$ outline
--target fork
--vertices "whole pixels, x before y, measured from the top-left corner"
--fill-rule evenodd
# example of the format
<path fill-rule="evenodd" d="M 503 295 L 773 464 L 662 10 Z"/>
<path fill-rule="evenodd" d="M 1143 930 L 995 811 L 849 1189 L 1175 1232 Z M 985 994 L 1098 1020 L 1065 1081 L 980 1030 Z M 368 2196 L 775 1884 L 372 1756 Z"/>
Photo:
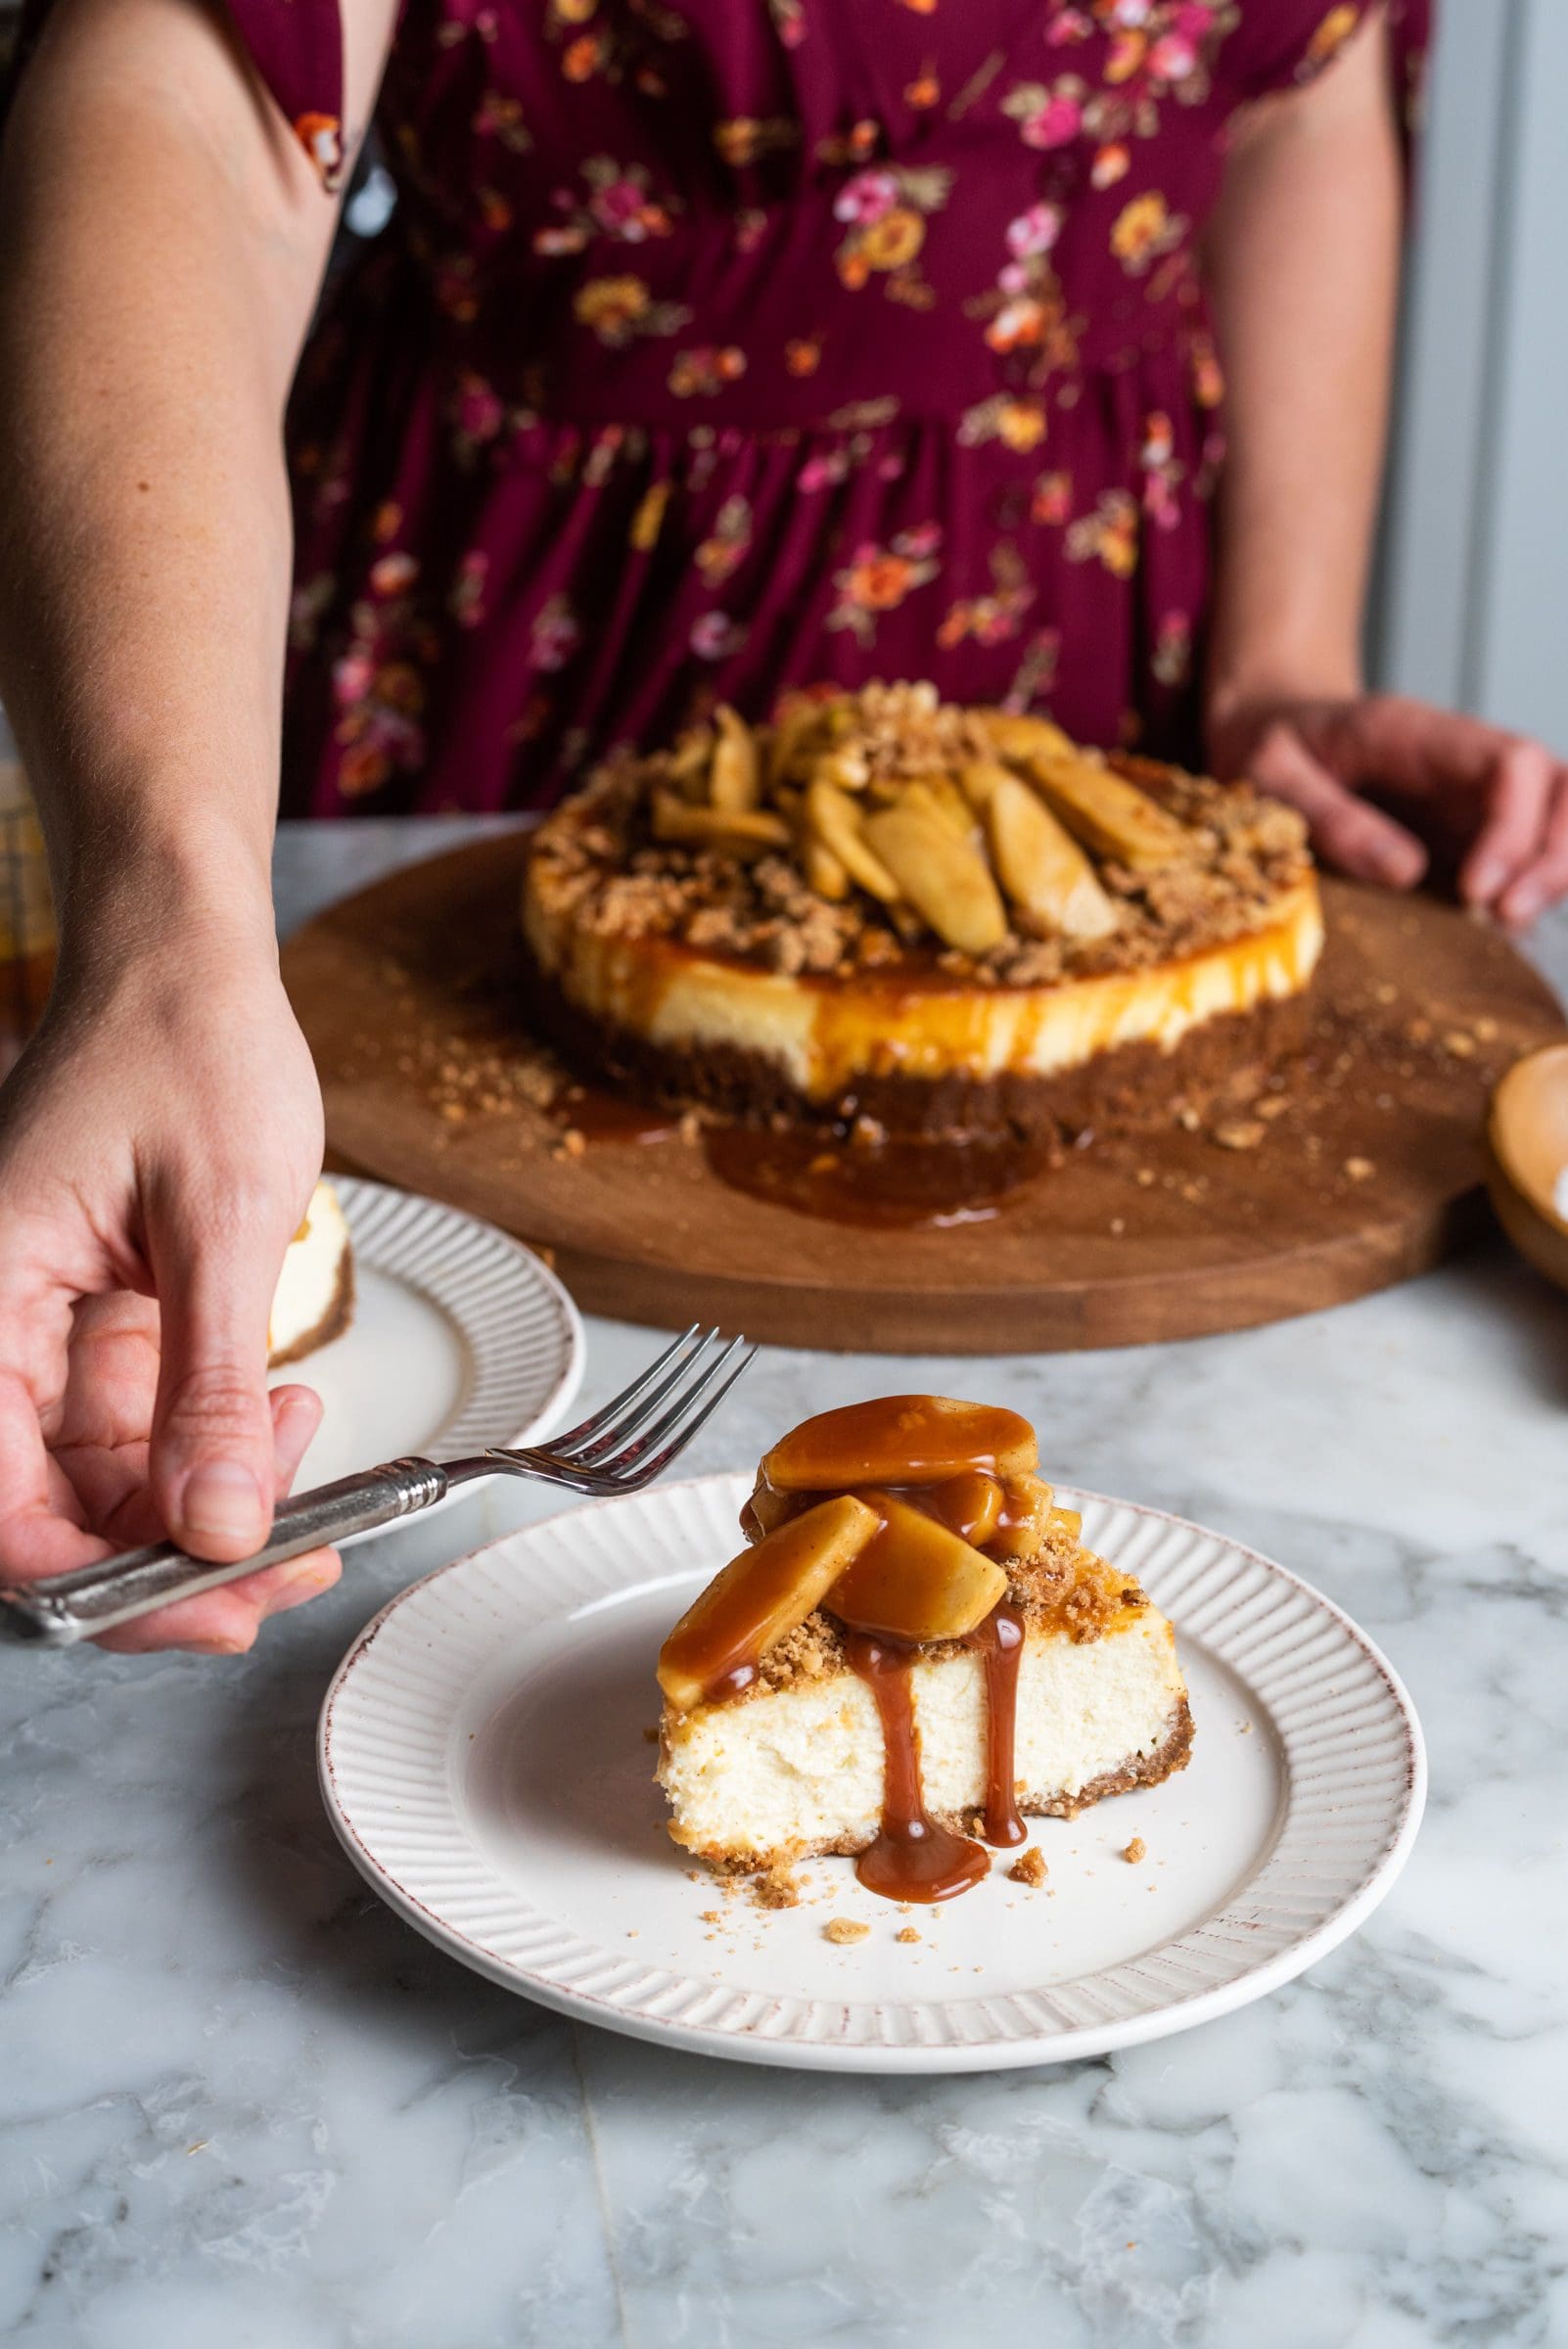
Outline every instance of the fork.
<path fill-rule="evenodd" d="M 621 1496 L 646 1488 L 680 1454 L 744 1371 L 758 1350 L 739 1335 L 723 1345 L 719 1331 L 693 1324 L 610 1403 L 545 1447 L 492 1450 L 445 1464 L 410 1455 L 321 1487 L 279 1505 L 267 1543 L 242 1561 L 218 1564 L 192 1556 L 170 1542 L 148 1545 L 62 1575 L 0 1589 L 0 1639 L 60 1647 L 75 1644 L 185 1597 L 190 1597 L 324 1544 L 405 1518 L 436 1503 L 456 1488 L 492 1475 L 518 1475 L 591 1496 Z"/>

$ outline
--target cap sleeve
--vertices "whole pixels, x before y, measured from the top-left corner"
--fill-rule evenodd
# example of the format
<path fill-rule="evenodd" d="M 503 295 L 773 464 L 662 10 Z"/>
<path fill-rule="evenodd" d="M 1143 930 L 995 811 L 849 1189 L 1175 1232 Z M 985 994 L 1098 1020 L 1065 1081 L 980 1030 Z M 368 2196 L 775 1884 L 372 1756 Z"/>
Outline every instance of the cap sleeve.
<path fill-rule="evenodd" d="M 1376 8 L 1379 0 L 1251 0 L 1222 52 L 1221 70 L 1238 104 L 1310 82 L 1330 64 Z M 1414 126 L 1420 101 L 1426 54 L 1430 38 L 1433 0 L 1385 0 L 1396 101 L 1407 133 Z"/>
<path fill-rule="evenodd" d="M 338 0 L 225 0 L 222 12 L 327 191 L 338 188 L 344 171 L 344 51 Z M 0 124 L 48 15 L 51 0 L 25 0 L 10 71 L 0 79 Z"/>

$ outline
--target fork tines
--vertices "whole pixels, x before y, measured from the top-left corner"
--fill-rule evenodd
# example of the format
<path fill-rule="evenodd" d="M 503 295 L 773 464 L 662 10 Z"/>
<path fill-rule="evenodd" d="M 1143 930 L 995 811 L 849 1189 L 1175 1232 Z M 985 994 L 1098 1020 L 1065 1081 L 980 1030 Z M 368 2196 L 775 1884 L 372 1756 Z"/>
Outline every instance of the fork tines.
<path fill-rule="evenodd" d="M 534 1452 L 556 1462 L 576 1480 L 621 1491 L 651 1482 L 684 1450 L 750 1362 L 758 1350 L 738 1334 L 725 1343 L 721 1331 L 693 1324 L 602 1409 Z"/>

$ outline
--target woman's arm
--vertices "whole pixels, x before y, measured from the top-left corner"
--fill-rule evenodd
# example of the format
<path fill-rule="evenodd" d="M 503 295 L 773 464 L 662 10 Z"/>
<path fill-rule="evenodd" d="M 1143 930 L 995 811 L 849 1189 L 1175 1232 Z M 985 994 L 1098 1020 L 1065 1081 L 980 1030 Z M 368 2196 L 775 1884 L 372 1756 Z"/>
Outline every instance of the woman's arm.
<path fill-rule="evenodd" d="M 59 1571 L 148 1521 L 146 1481 L 169 1529 L 204 1555 L 241 1557 L 263 1537 L 275 1492 L 309 1433 L 310 1406 L 265 1400 L 266 1318 L 276 1271 L 320 1160 L 320 1107 L 312 1068 L 278 981 L 268 884 L 291 557 L 282 412 L 332 236 L 334 208 L 216 11 L 196 0 L 59 0 L 19 93 L 0 158 L 0 682 L 43 813 L 61 920 L 61 970 L 48 1017 L 0 1103 L 0 1576 Z M 161 1627 L 201 1644 L 245 1645 L 282 1584 L 211 1594 Z M 346 8 L 351 121 L 365 120 L 388 38 L 392 0 Z M 147 1303 L 82 1304 L 129 1289 L 159 1300 L 162 1322 Z"/>
<path fill-rule="evenodd" d="M 1403 211 L 1402 168 L 1383 25 L 1377 15 L 1314 85 L 1265 104 L 1237 128 L 1207 263 L 1229 396 L 1229 448 L 1219 518 L 1219 565 L 1207 681 L 1211 757 L 1227 773 L 1245 768 L 1310 815 L 1318 848 L 1333 861 L 1364 877 L 1407 888 L 1423 875 L 1430 845 L 1457 867 L 1464 896 L 1522 921 L 1568 885 L 1568 774 L 1545 750 L 1477 721 L 1362 690 L 1360 634 L 1387 425 Z"/>

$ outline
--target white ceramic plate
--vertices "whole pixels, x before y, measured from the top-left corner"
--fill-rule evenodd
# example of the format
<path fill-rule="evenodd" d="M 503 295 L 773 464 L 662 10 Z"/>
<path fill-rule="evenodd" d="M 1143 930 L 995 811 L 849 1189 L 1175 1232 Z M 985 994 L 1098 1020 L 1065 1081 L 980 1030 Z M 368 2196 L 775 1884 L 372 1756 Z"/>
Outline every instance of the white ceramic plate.
<path fill-rule="evenodd" d="M 275 1374 L 273 1384 L 299 1381 L 314 1388 L 325 1405 L 323 1420 L 296 1481 L 297 1491 L 409 1453 L 441 1458 L 528 1440 L 564 1416 L 583 1374 L 584 1337 L 576 1306 L 553 1273 L 528 1249 L 493 1226 L 437 1203 L 373 1181 L 335 1175 L 332 1179 L 350 1226 L 355 1258 L 356 1304 L 350 1326 L 339 1339 Z"/>
<path fill-rule="evenodd" d="M 318 1755 L 328 1812 L 350 1857 L 392 1908 L 455 1958 L 550 2006 L 620 2031 L 714 2054 L 781 2065 L 864 2072 L 946 2072 L 1060 2061 L 1154 2039 L 1234 2009 L 1293 1977 L 1347 1936 L 1385 1894 L 1411 1847 L 1425 1795 L 1424 1749 L 1410 1702 L 1379 1651 L 1337 1607 L 1287 1571 L 1215 1534 L 1148 1508 L 1066 1491 L 1092 1545 L 1134 1573 L 1176 1624 L 1198 1732 L 1187 1772 L 1066 1820 L 1030 1821 L 1049 1867 L 1048 1892 L 1013 1885 L 999 1858 L 990 1880 L 953 1903 L 905 1914 L 858 1887 L 848 1860 L 807 1862 L 808 1901 L 774 1913 L 691 1873 L 666 1834 L 646 1730 L 658 1716 L 653 1665 L 663 1635 L 702 1582 L 737 1547 L 735 1519 L 751 1480 L 724 1475 L 571 1511 L 455 1563 L 400 1595 L 368 1627 L 338 1671 L 322 1709 Z M 835 1915 L 868 1923 L 869 1939 L 833 1945 L 822 1928 Z M 1134 1835 L 1148 1848 L 1136 1866 L 1120 1856 Z M 919 1944 L 894 1939 L 912 1922 Z"/>

